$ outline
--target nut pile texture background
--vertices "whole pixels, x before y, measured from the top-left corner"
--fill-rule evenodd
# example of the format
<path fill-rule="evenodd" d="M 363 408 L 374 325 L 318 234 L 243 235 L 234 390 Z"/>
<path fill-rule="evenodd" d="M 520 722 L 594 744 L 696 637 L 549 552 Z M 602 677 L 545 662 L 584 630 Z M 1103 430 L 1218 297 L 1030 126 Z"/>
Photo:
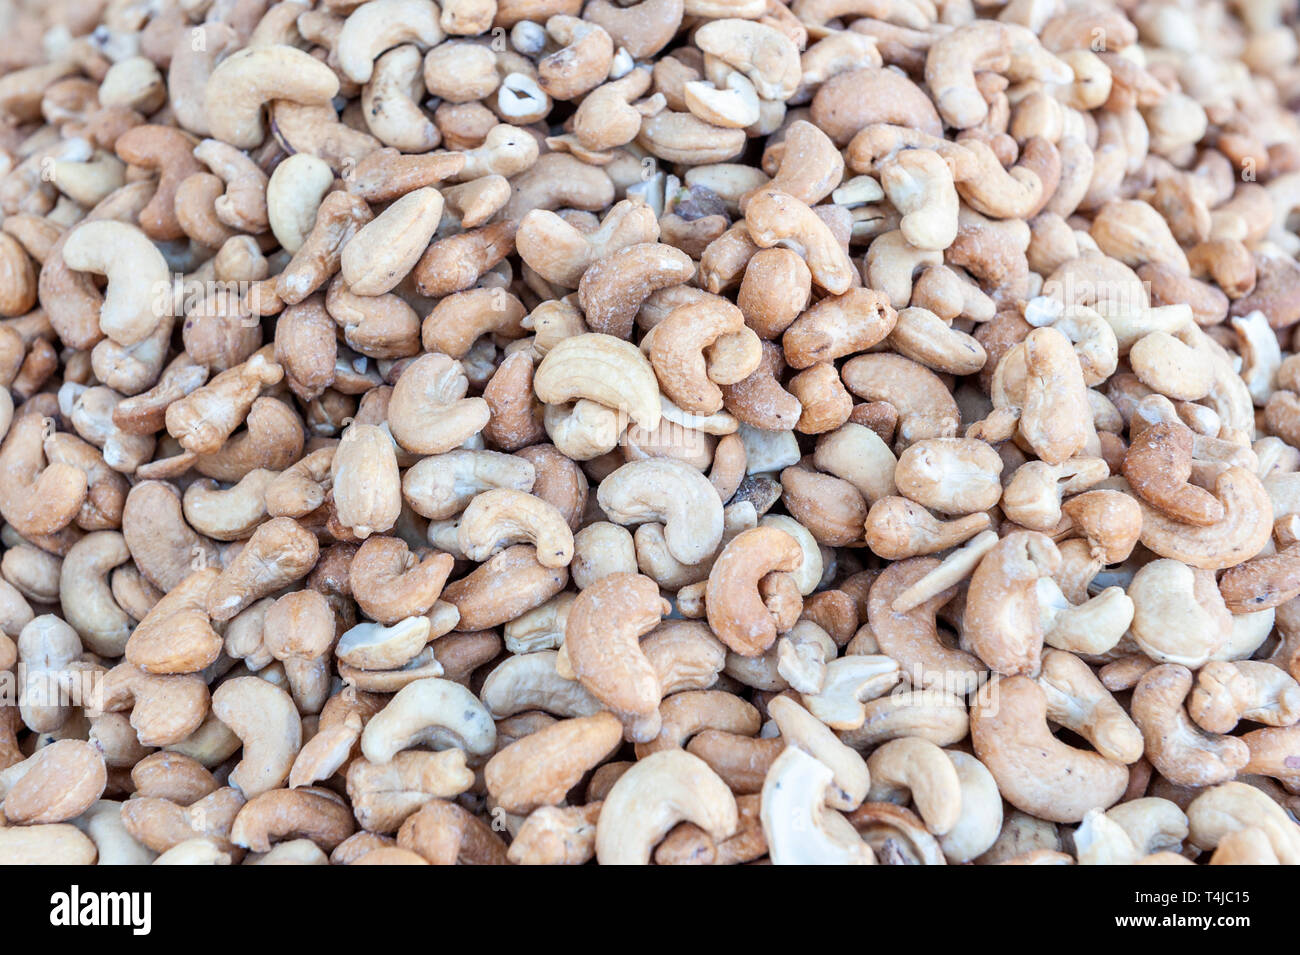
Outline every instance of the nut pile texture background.
<path fill-rule="evenodd" d="M 1299 49 L 1295 0 L 641 0 L 12 0 L 0 8 L 0 686 L 0 862 L 244 864 L 819 863 L 1300 864 L 1300 263 Z"/>

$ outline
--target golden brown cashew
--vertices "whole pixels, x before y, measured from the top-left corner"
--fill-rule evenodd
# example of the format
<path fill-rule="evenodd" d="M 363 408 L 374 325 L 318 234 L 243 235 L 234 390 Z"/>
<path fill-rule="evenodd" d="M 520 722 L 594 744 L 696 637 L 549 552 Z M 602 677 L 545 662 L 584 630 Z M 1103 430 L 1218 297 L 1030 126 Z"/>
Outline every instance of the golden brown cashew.
<path fill-rule="evenodd" d="M 689 281 L 695 275 L 695 267 L 689 256 L 672 246 L 657 242 L 643 242 L 611 252 L 595 262 L 584 272 L 578 287 L 578 295 L 588 326 L 596 332 L 624 340 L 630 336 L 637 310 L 652 292 Z"/>
<path fill-rule="evenodd" d="M 826 224 L 811 208 L 790 194 L 769 186 L 762 189 L 748 202 L 745 221 L 753 241 L 761 248 L 783 245 L 800 254 L 808 266 L 814 282 L 831 294 L 843 294 L 849 290 L 857 273 L 846 251 Z"/>
<path fill-rule="evenodd" d="M 1158 554 L 1199 568 L 1218 569 L 1234 566 L 1256 555 L 1266 545 L 1272 526 L 1272 508 L 1267 492 L 1257 476 L 1241 467 L 1229 467 L 1216 478 L 1214 494 L 1224 507 L 1224 518 L 1210 525 L 1202 526 L 1178 523 L 1156 508 L 1143 504 L 1142 544 Z"/>
<path fill-rule="evenodd" d="M 257 852 L 270 852 L 272 842 L 287 838 L 306 837 L 326 852 L 332 850 L 355 830 L 355 823 L 347 806 L 339 796 L 325 790 L 300 788 L 272 790 L 255 795 L 240 809 L 234 820 L 230 834 L 231 843 Z"/>
<path fill-rule="evenodd" d="M 44 442 L 46 432 L 53 430 L 55 420 L 40 413 L 40 402 L 34 402 L 29 412 L 26 406 L 16 415 L 0 448 L 0 515 L 22 535 L 52 534 L 66 527 L 76 516 L 86 498 L 88 478 L 83 470 L 70 464 L 52 462 L 46 465 Z"/>
<path fill-rule="evenodd" d="M 657 674 L 639 647 L 638 639 L 655 627 L 670 610 L 670 605 L 659 596 L 658 585 L 649 578 L 636 574 L 616 573 L 604 577 L 581 592 L 571 607 L 565 627 L 565 654 L 576 678 L 590 693 L 611 708 L 624 721 L 626 735 L 635 742 L 645 742 L 657 736 L 661 725 L 659 706 L 662 693 Z M 626 608 L 617 620 L 610 620 L 604 608 L 611 604 Z"/>
<path fill-rule="evenodd" d="M 367 616 L 383 624 L 392 624 L 416 614 L 423 614 L 431 608 L 441 593 L 454 564 L 450 555 L 434 553 L 420 560 L 413 555 L 404 541 L 394 537 L 376 535 L 369 538 L 363 543 L 349 565 L 349 578 L 352 595 Z"/>
<path fill-rule="evenodd" d="M 622 740 L 623 725 L 613 713 L 603 712 L 590 716 L 560 721 L 506 746 L 490 759 L 484 770 L 484 779 L 489 792 L 497 804 L 510 812 L 529 813 L 540 806 L 560 804 L 585 773 L 614 752 Z"/>
<path fill-rule="evenodd" d="M 765 603 L 760 588 L 761 581 L 771 572 L 790 572 L 798 569 L 803 559 L 802 547 L 790 535 L 774 527 L 756 527 L 742 532 L 730 541 L 717 558 L 709 574 L 705 601 L 709 624 L 721 641 L 738 654 L 753 657 L 763 654 L 777 639 L 777 625 L 772 611 Z"/>
<path fill-rule="evenodd" d="M 208 593 L 220 575 L 216 568 L 202 568 L 184 577 L 167 592 L 131 632 L 125 648 L 126 661 L 148 672 L 164 674 L 199 672 L 216 660 L 222 649 L 223 640 L 213 629 L 206 608 Z"/>
<path fill-rule="evenodd" d="M 213 620 L 224 621 L 233 618 L 237 613 L 257 600 L 306 575 L 314 565 L 319 554 L 319 545 L 314 535 L 290 518 L 273 519 L 259 526 L 242 550 L 213 583 L 205 604 Z"/>
<path fill-rule="evenodd" d="M 897 661 L 913 686 L 921 687 L 936 683 L 941 687 L 975 689 L 979 673 L 985 672 L 981 661 L 970 653 L 944 645 L 939 636 L 936 614 L 955 594 L 951 586 L 904 612 L 894 610 L 895 600 L 912 586 L 940 566 L 940 561 L 930 558 L 915 558 L 893 564 L 885 570 L 871 587 L 868 608 L 868 622 L 881 650 Z"/>
<path fill-rule="evenodd" d="M 952 394 L 937 375 L 912 360 L 896 355 L 882 353 L 856 356 L 845 363 L 840 372 L 845 384 L 852 393 L 865 400 L 886 402 L 898 412 L 896 451 L 924 438 L 957 435 L 960 415 Z"/>

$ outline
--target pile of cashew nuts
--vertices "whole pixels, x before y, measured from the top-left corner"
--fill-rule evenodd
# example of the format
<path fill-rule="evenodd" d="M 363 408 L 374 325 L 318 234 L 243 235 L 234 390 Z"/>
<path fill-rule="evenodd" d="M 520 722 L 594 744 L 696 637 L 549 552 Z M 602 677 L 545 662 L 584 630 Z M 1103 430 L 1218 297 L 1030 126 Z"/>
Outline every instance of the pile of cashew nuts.
<path fill-rule="evenodd" d="M 0 11 L 0 864 L 1300 864 L 1300 120 L 1300 15 L 1293 0 L 11 0 Z"/>

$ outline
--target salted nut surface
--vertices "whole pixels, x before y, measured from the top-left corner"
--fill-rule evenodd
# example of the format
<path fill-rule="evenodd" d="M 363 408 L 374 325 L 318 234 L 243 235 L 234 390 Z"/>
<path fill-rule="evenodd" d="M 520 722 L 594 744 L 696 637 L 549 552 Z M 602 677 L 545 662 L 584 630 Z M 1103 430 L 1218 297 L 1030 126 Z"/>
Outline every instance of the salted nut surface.
<path fill-rule="evenodd" d="M 0 15 L 0 864 L 1300 864 L 1300 120 L 1300 19 L 1292 3 L 1197 0 L 12 0 Z"/>

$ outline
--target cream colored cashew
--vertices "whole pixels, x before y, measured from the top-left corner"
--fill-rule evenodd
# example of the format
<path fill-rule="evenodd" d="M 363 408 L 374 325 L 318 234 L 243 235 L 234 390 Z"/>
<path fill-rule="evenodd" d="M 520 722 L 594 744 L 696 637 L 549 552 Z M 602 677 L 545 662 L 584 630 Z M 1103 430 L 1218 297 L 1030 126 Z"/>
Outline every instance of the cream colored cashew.
<path fill-rule="evenodd" d="M 806 203 L 777 188 L 765 186 L 747 203 L 745 223 L 753 240 L 761 249 L 779 245 L 792 249 L 805 259 L 814 282 L 833 295 L 843 294 L 851 288 L 857 272 L 848 255 L 828 226 Z"/>
<path fill-rule="evenodd" d="M 654 458 L 626 463 L 600 482 L 597 497 L 601 508 L 612 521 L 624 525 L 651 522 L 663 522 L 666 543 L 673 557 L 685 564 L 697 564 L 715 553 L 722 539 L 723 525 L 722 503 L 706 477 L 689 465 L 666 458 Z"/>
<path fill-rule="evenodd" d="M 764 781 L 760 813 L 771 860 L 776 865 L 830 864 L 835 865 L 869 865 L 875 862 L 875 854 L 841 815 L 825 809 L 834 774 L 832 769 L 798 747 L 790 746 L 771 764 Z"/>
<path fill-rule="evenodd" d="M 1232 781 L 1223 783 L 1198 795 L 1187 808 L 1190 842 L 1204 850 L 1213 849 L 1232 833 L 1247 829 L 1258 829 L 1264 833 L 1279 862 L 1284 865 L 1300 865 L 1300 828 L 1275 801 L 1263 792 L 1245 783 Z"/>
<path fill-rule="evenodd" d="M 585 333 L 564 338 L 546 354 L 534 372 L 534 389 L 539 399 L 548 404 L 560 404 L 584 398 L 616 410 L 647 431 L 658 427 L 661 415 L 659 387 L 651 363 L 635 345 L 612 336 L 596 333 Z"/>
<path fill-rule="evenodd" d="M 237 677 L 223 683 L 212 694 L 211 705 L 213 715 L 240 739 L 243 746 L 243 756 L 230 775 L 230 782 L 248 798 L 284 785 L 302 743 L 302 723 L 292 698 L 285 690 L 259 677 Z"/>
<path fill-rule="evenodd" d="M 456 747 L 476 755 L 486 755 L 495 749 L 496 731 L 490 713 L 476 697 L 460 684 L 437 678 L 428 678 L 415 681 L 402 688 L 366 725 L 361 738 L 362 753 L 373 763 L 386 763 L 402 750 L 424 744 L 441 749 Z"/>
<path fill-rule="evenodd" d="M 881 187 L 902 216 L 899 226 L 904 239 L 913 247 L 924 250 L 943 250 L 952 244 L 957 236 L 959 199 L 948 164 L 934 150 L 906 150 L 879 164 Z"/>
<path fill-rule="evenodd" d="M 346 631 L 339 639 L 335 652 L 339 660 L 351 666 L 369 670 L 386 670 L 400 668 L 416 657 L 430 640 L 431 621 L 427 615 L 410 616 L 389 626 L 371 622 L 360 623 Z"/>
<path fill-rule="evenodd" d="M 1127 786 L 1129 775 L 1125 766 L 1088 751 L 1077 749 L 1055 739 L 1047 725 L 1047 699 L 1042 689 L 1026 676 L 1003 677 L 983 688 L 971 712 L 971 739 L 976 755 L 992 773 L 1004 797 L 1016 807 L 1039 818 L 1062 822 L 1078 822 L 1089 809 L 1108 807 L 1119 800 Z"/>
<path fill-rule="evenodd" d="M 1077 859 L 1080 865 L 1131 865 L 1136 863 L 1141 855 L 1137 847 L 1124 829 L 1119 824 L 1100 809 L 1090 809 L 1073 835 Z"/>
<path fill-rule="evenodd" d="M 308 153 L 298 153 L 284 159 L 272 173 L 266 188 L 266 203 L 269 223 L 272 233 L 285 251 L 295 253 L 300 249 L 315 223 L 317 211 L 321 201 L 332 186 L 335 177 L 328 163 Z"/>
<path fill-rule="evenodd" d="M 887 742 L 874 751 L 866 761 L 871 777 L 871 787 L 867 797 L 868 801 L 906 803 L 910 798 L 931 833 L 941 836 L 950 831 L 960 818 L 961 806 L 961 785 L 956 769 L 946 753 L 932 742 L 916 737 L 905 737 Z"/>
<path fill-rule="evenodd" d="M 518 713 L 536 709 L 562 717 L 589 716 L 606 708 L 577 680 L 564 678 L 557 672 L 556 663 L 558 655 L 555 651 L 544 650 L 510 656 L 488 674 L 480 691 L 480 698 L 494 719 L 503 719 Z"/>
<path fill-rule="evenodd" d="M 466 397 L 469 387 L 463 363 L 443 354 L 432 353 L 419 356 L 404 369 L 393 389 L 388 408 L 388 424 L 393 437 L 402 448 L 417 454 L 441 454 L 460 446 L 487 424 L 491 414 L 488 404 L 482 397 Z"/>
<path fill-rule="evenodd" d="M 855 730 L 865 725 L 867 703 L 888 693 L 902 678 L 901 669 L 897 661 L 885 655 L 848 655 L 829 662 L 826 668 L 826 678 L 820 693 L 803 696 L 803 703 L 815 717 L 833 730 Z"/>
<path fill-rule="evenodd" d="M 957 772 L 961 788 L 961 812 L 956 822 L 940 840 L 940 846 L 948 862 L 955 864 L 969 862 L 986 852 L 998 838 L 1003 822 L 1002 798 L 995 779 L 984 764 L 970 754 L 957 750 L 946 750 L 947 755 Z"/>
<path fill-rule="evenodd" d="M 262 144 L 265 134 L 262 118 L 262 105 L 274 99 L 308 106 L 328 104 L 339 91 L 339 80 L 331 68 L 304 51 L 280 44 L 241 49 L 220 62 L 208 78 L 204 92 L 205 112 L 213 136 L 239 149 L 250 149 Z"/>
<path fill-rule="evenodd" d="M 520 457 L 487 451 L 456 450 L 423 458 L 407 470 L 402 481 L 402 494 L 409 505 L 419 514 L 433 520 L 443 520 L 454 516 L 463 510 L 477 494 L 490 488 L 508 488 L 521 491 L 531 491 L 536 477 L 533 465 Z"/>
<path fill-rule="evenodd" d="M 143 341 L 155 331 L 168 313 L 170 280 L 170 270 L 161 253 L 138 228 L 123 222 L 101 220 L 82 224 L 71 232 L 62 247 L 62 258 L 69 268 L 104 275 L 108 278 L 108 287 L 99 316 L 99 324 L 104 333 L 120 345 L 132 345 Z"/>
<path fill-rule="evenodd" d="M 524 542 L 536 546 L 538 562 L 547 567 L 564 567 L 572 561 L 574 552 L 574 537 L 565 519 L 554 506 L 534 495 L 508 489 L 490 489 L 475 496 L 461 516 L 457 530 L 459 550 L 470 560 L 485 561 L 495 553 L 513 544 Z"/>
<path fill-rule="evenodd" d="M 1077 733 L 1087 739 L 1102 756 L 1117 762 L 1131 764 L 1141 758 L 1144 746 L 1141 732 L 1087 664 L 1073 654 L 1058 650 L 1049 650 L 1044 653 L 1042 670 L 1036 681 L 1046 696 L 1048 719 Z"/>
<path fill-rule="evenodd" d="M 604 802 L 596 832 L 596 858 L 601 865 L 643 865 L 649 863 L 653 849 L 672 828 L 681 822 L 690 822 L 700 827 L 717 843 L 736 832 L 739 820 L 735 798 L 725 784 L 704 761 L 684 750 L 664 750 L 639 760 L 615 782 Z"/>
<path fill-rule="evenodd" d="M 1265 661 L 1239 660 L 1235 662 L 1213 659 L 1202 666 L 1197 676 L 1197 684 L 1188 700 L 1188 711 L 1194 721 L 1210 733 L 1230 733 L 1240 719 L 1244 719 L 1272 726 L 1288 726 L 1300 720 L 1300 684 L 1283 669 Z"/>
<path fill-rule="evenodd" d="M 724 18 L 711 20 L 695 32 L 694 41 L 700 50 L 723 61 L 746 76 L 753 84 L 759 96 L 769 100 L 784 101 L 794 94 L 802 75 L 798 49 L 786 35 L 771 25 L 750 20 Z"/>
<path fill-rule="evenodd" d="M 867 764 L 860 755 L 840 741 L 829 728 L 788 696 L 777 696 L 769 701 L 768 710 L 787 745 L 801 749 L 832 770 L 833 785 L 828 789 L 826 801 L 831 808 L 847 811 L 857 808 L 867 797 L 871 779 Z"/>
<path fill-rule="evenodd" d="M 1155 797 L 1142 797 L 1120 803 L 1106 811 L 1106 815 L 1123 829 L 1142 855 L 1166 851 L 1179 851 L 1189 832 L 1188 818 L 1180 807 L 1167 799 Z"/>
<path fill-rule="evenodd" d="M 1177 560 L 1154 560 L 1138 570 L 1127 590 L 1135 610 L 1130 632 L 1139 648 L 1151 658 L 1162 663 L 1176 663 L 1198 668 L 1216 654 L 1230 637 L 1231 617 L 1209 571 L 1193 569 Z"/>
<path fill-rule="evenodd" d="M 334 47 L 340 68 L 347 77 L 359 85 L 370 81 L 375 60 L 386 50 L 411 41 L 424 49 L 435 46 L 444 39 L 438 6 L 430 0 L 373 0 L 357 8 L 349 15 L 338 35 Z"/>
<path fill-rule="evenodd" d="M 1235 737 L 1205 733 L 1188 718 L 1184 703 L 1193 687 L 1193 675 L 1189 669 L 1177 664 L 1165 663 L 1148 670 L 1134 688 L 1129 710 L 1146 740 L 1145 755 L 1156 771 L 1174 784 L 1199 787 L 1217 784 L 1233 778 L 1250 761 L 1250 750 L 1246 743 Z"/>

